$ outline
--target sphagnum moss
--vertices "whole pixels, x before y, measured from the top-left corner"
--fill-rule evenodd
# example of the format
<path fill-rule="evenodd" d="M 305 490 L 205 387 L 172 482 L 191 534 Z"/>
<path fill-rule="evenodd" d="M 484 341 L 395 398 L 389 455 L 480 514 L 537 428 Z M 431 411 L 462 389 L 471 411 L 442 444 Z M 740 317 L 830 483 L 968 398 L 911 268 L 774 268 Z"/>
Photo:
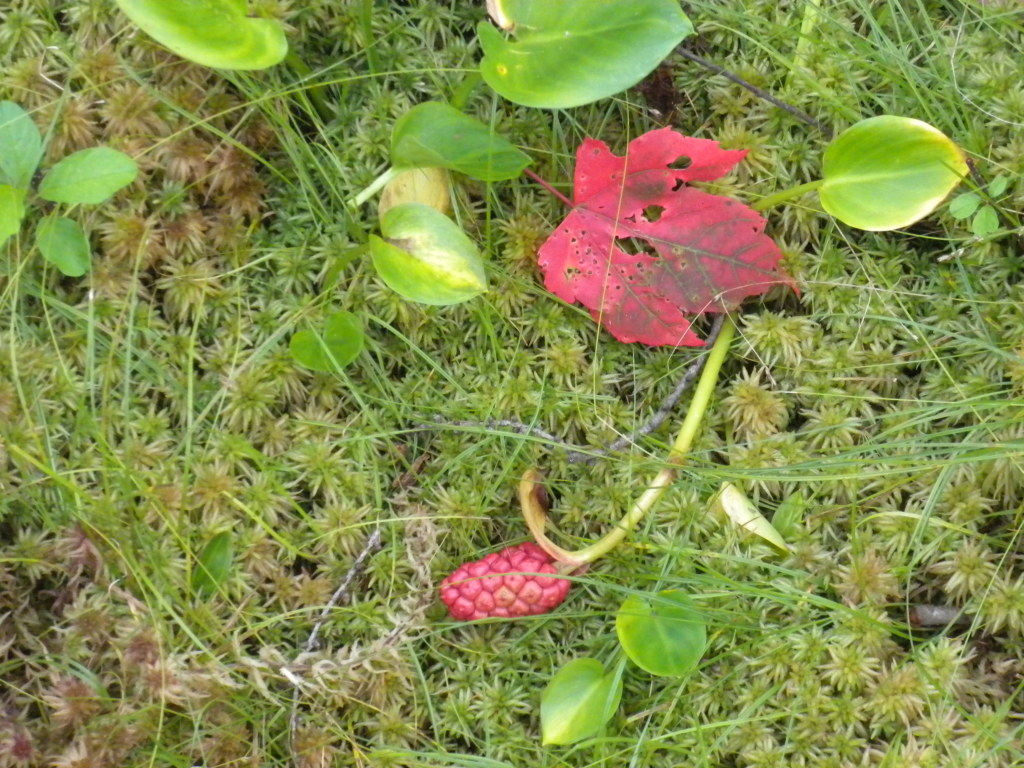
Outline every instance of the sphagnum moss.
<path fill-rule="evenodd" d="M 436 415 L 455 420 L 520 419 L 590 445 L 632 426 L 673 382 L 680 352 L 625 348 L 596 333 L 588 318 L 544 296 L 529 260 L 562 211 L 523 182 L 457 189 L 463 220 L 489 247 L 495 295 L 458 311 L 425 311 L 394 298 L 356 258 L 333 287 L 323 282 L 328 263 L 358 240 L 347 228 L 344 200 L 384 166 L 391 123 L 410 104 L 449 96 L 478 57 L 471 29 L 483 12 L 472 4 L 378 5 L 366 26 L 360 2 L 280 6 L 299 54 L 342 87 L 326 91 L 338 117 L 328 126 L 282 102 L 295 83 L 283 68 L 233 88 L 219 75 L 177 60 L 92 0 L 55 10 L 19 1 L 18 42 L 3 54 L 0 96 L 22 103 L 61 144 L 113 143 L 140 155 L 145 180 L 97 214 L 94 275 L 83 282 L 49 280 L 23 267 L 0 276 L 0 487 L 0 636 L 7 689 L 0 693 L 0 764 L 130 764 L 160 753 L 209 764 L 428 765 L 428 751 L 547 766 L 561 759 L 538 749 L 533 694 L 553 671 L 552 651 L 608 652 L 606 617 L 633 578 L 707 592 L 717 634 L 709 665 L 687 680 L 653 684 L 627 674 L 629 704 L 595 763 L 759 765 L 1008 764 L 1020 729 L 999 706 L 1012 699 L 1020 645 L 1020 563 L 1011 557 L 1021 455 L 1010 351 L 1023 343 L 1013 239 L 974 241 L 942 213 L 924 238 L 851 234 L 820 215 L 810 197 L 770 217 L 803 288 L 799 299 L 774 299 L 741 319 L 747 357 L 728 372 L 764 371 L 760 386 L 786 406 L 748 435 L 724 385 L 685 485 L 634 542 L 588 574 L 571 611 L 521 626 L 450 627 L 434 609 L 428 629 L 418 603 L 458 561 L 523 537 L 511 503 L 512 478 L 533 461 L 546 462 L 561 497 L 559 525 L 569 537 L 597 537 L 643 473 L 625 454 L 584 470 L 547 445 L 486 429 L 405 432 Z M 801 20 L 789 7 L 755 0 L 734 7 L 694 3 L 704 53 L 837 129 L 879 110 L 925 117 L 978 154 L 980 171 L 1011 176 L 1006 208 L 1020 209 L 1019 140 L 1008 123 L 1019 98 L 1011 67 L 1020 32 L 984 8 L 883 10 L 859 1 L 818 10 L 809 47 L 796 62 L 792 45 Z M 682 127 L 755 150 L 733 182 L 762 195 L 815 175 L 822 137 L 720 77 L 673 59 Z M 554 114 L 514 107 L 477 88 L 468 108 L 532 152 L 542 176 L 563 182 L 571 152 L 585 134 L 621 144 L 647 127 L 641 99 Z M 761 553 L 705 515 L 701 504 L 726 472 L 769 510 L 797 489 L 811 499 L 783 569 L 765 578 Z M 342 380 L 296 370 L 278 347 L 315 300 L 365 312 L 371 348 Z M 296 758 L 286 746 L 290 685 L 281 672 L 305 641 L 323 593 L 338 584 L 378 520 L 390 534 L 347 605 L 336 609 L 322 648 L 294 667 L 306 682 Z M 196 609 L 186 576 L 204 537 L 220 525 L 235 532 L 238 554 L 227 593 Z M 410 494 L 444 546 L 413 558 L 409 513 L 391 505 L 392 481 L 410 467 L 393 446 L 429 455 Z M 926 631 L 904 627 L 907 602 L 922 598 L 968 610 L 973 625 Z M 65 682 L 87 682 L 79 703 L 100 708 L 91 721 L 65 720 Z M 71 88 L 62 113 L 56 83 Z M 948 87 L 952 60 L 961 92 Z M 656 431 L 640 451 L 668 439 Z"/>

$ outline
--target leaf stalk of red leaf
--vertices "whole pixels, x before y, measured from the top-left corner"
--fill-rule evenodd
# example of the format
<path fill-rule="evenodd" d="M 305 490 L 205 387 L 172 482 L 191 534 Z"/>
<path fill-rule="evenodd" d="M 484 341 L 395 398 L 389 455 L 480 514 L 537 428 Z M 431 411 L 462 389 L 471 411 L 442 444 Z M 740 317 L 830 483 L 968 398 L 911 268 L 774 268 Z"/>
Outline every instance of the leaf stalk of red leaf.
<path fill-rule="evenodd" d="M 735 322 L 727 315 L 717 338 L 708 355 L 706 363 L 681 427 L 671 447 L 665 466 L 651 482 L 625 515 L 609 533 L 590 546 L 571 552 L 558 547 L 543 532 L 548 505 L 540 501 L 544 496 L 536 486 L 539 482 L 539 473 L 531 469 L 524 474 L 519 487 L 519 495 L 523 516 L 538 545 L 556 560 L 563 564 L 563 572 L 570 572 L 574 569 L 593 562 L 615 548 L 639 523 L 676 479 L 677 470 L 683 463 L 692 446 L 715 389 L 720 371 L 736 331 Z"/>
<path fill-rule="evenodd" d="M 527 167 L 523 173 L 540 185 L 564 204 L 571 209 L 575 206 L 570 199 L 556 189 L 541 177 Z"/>

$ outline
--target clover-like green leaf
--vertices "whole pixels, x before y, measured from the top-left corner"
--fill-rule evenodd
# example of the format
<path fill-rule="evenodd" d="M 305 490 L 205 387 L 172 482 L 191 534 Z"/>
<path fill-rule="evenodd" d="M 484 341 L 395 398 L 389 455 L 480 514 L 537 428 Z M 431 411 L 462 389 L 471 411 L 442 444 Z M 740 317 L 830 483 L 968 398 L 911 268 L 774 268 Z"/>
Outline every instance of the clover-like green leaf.
<path fill-rule="evenodd" d="M 978 209 L 983 199 L 976 192 L 966 192 L 953 198 L 949 204 L 949 212 L 952 217 L 959 220 L 963 220 L 971 217 Z"/>
<path fill-rule="evenodd" d="M 400 168 L 417 168 L 438 167 L 462 173 L 483 181 L 496 181 L 514 178 L 530 163 L 530 158 L 486 125 L 450 106 L 439 102 L 426 102 L 412 108 L 395 123 L 392 134 L 391 159 L 394 166 Z"/>
<path fill-rule="evenodd" d="M 292 336 L 289 347 L 292 358 L 301 365 L 312 370 L 323 372 L 331 372 L 341 369 L 356 359 L 364 346 L 365 338 L 362 324 L 358 316 L 349 311 L 339 311 L 332 314 L 326 319 L 322 334 L 310 329 L 301 330 Z"/>
<path fill-rule="evenodd" d="M 33 120 L 19 105 L 9 101 L 2 101 L 0 105 L 0 184 L 6 184 L 16 189 L 27 190 L 42 155 L 42 137 Z"/>
<path fill-rule="evenodd" d="M 653 595 L 633 595 L 626 599 L 616 616 L 616 630 L 620 643 L 628 657 L 641 668 L 655 675 L 678 676 L 686 674 L 694 668 L 704 652 L 706 645 L 706 632 L 705 623 L 688 596 L 682 590 L 666 590 Z"/>
<path fill-rule="evenodd" d="M 214 593 L 227 579 L 230 575 L 234 557 L 233 537 L 231 531 L 227 530 L 214 535 L 207 543 L 198 555 L 195 569 L 192 574 L 192 589 L 198 596 L 208 596 Z"/>
<path fill-rule="evenodd" d="M 70 277 L 80 277 L 90 270 L 91 263 L 91 251 L 87 237 L 78 223 L 70 219 L 59 216 L 50 216 L 41 221 L 36 232 L 36 242 L 44 258 L 51 263 L 63 274 Z"/>
<path fill-rule="evenodd" d="M 1009 177 L 1001 175 L 996 177 L 988 184 L 987 191 L 990 197 L 997 198 L 1005 193 L 1009 184 Z"/>
<path fill-rule="evenodd" d="M 134 181 L 138 173 L 137 164 L 128 155 L 108 147 L 96 147 L 76 152 L 58 162 L 44 177 L 39 188 L 39 195 L 49 201 L 68 204 L 96 204 L 104 202 L 120 189 Z"/>
<path fill-rule="evenodd" d="M 239 70 L 264 69 L 278 64 L 287 55 L 288 45 L 281 24 L 274 19 L 249 17 L 246 0 L 116 0 L 122 11 L 146 33 L 181 57 L 208 67 Z"/>
<path fill-rule="evenodd" d="M 999 230 L 999 219 L 996 210 L 991 206 L 985 204 L 978 212 L 972 221 L 971 226 L 971 230 L 974 235 L 981 238 L 987 237 Z"/>
<path fill-rule="evenodd" d="M 0 184 L 0 247 L 4 244 L 8 238 L 16 234 L 20 229 L 21 223 L 25 213 L 24 204 L 25 192 L 6 184 Z"/>
<path fill-rule="evenodd" d="M 545 108 L 566 108 L 589 103 L 618 93 L 636 84 L 654 69 L 684 38 L 693 33 L 693 27 L 676 0 L 632 0 L 625 2 L 598 0 L 502 0 L 494 5 L 500 7 L 501 16 L 511 25 L 515 41 L 508 41 L 497 28 L 486 22 L 479 24 L 478 33 L 484 55 L 480 68 L 485 82 L 506 99 L 527 106 Z"/>
<path fill-rule="evenodd" d="M 823 182 L 819 189 L 821 204 L 826 211 L 850 226 L 871 231 L 884 231 L 908 226 L 932 212 L 969 171 L 963 152 L 957 145 L 940 131 L 927 123 L 912 118 L 884 115 L 861 121 L 844 131 L 829 144 L 823 156 Z"/>
<path fill-rule="evenodd" d="M 619 704 L 622 692 L 622 676 L 614 671 L 606 674 L 603 666 L 598 660 L 590 658 L 578 658 L 567 663 L 555 674 L 542 693 L 540 709 L 543 744 L 566 745 L 577 742 L 597 734 L 613 715 Z"/>
<path fill-rule="evenodd" d="M 431 305 L 450 305 L 471 299 L 488 289 L 483 262 L 475 245 L 453 221 L 437 210 L 421 203 L 404 203 L 387 211 L 381 219 L 382 237 L 371 235 L 369 239 L 372 258 L 379 275 L 390 288 L 409 300 Z"/>

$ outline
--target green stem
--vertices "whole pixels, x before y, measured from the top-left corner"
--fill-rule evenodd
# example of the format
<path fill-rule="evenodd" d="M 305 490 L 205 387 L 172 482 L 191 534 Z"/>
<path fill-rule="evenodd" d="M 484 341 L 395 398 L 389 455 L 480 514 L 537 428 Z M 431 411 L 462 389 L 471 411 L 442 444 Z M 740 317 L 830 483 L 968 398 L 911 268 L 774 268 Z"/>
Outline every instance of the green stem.
<path fill-rule="evenodd" d="M 318 116 L 327 123 L 335 117 L 335 113 L 328 104 L 326 96 L 326 88 L 322 85 L 310 85 L 305 90 Z M 311 81 L 315 75 L 307 63 L 290 49 L 285 60 L 286 64 L 304 81 Z"/>
<path fill-rule="evenodd" d="M 363 0 L 360 7 L 359 20 L 363 36 L 368 69 L 371 76 L 379 73 L 381 69 L 379 60 L 375 46 L 376 41 L 373 26 L 373 19 L 375 14 L 374 5 L 374 0 Z"/>
<path fill-rule="evenodd" d="M 571 553 L 554 545 L 543 534 L 543 520 L 536 503 L 530 504 L 529 498 L 531 489 L 537 487 L 535 476 L 528 472 L 520 486 L 520 497 L 527 522 L 539 545 L 568 567 L 574 569 L 596 560 L 610 551 L 622 541 L 654 506 L 676 479 L 676 470 L 683 462 L 694 441 L 713 394 L 721 368 L 736 330 L 733 320 L 727 316 L 709 355 L 680 430 L 670 449 L 667 463 L 612 531 L 590 546 Z"/>
<path fill-rule="evenodd" d="M 460 84 L 454 89 L 451 98 L 449 102 L 451 106 L 463 112 L 467 104 L 474 91 L 482 81 L 482 75 L 478 70 L 467 73 Z"/>
<path fill-rule="evenodd" d="M 750 204 L 750 208 L 756 211 L 764 211 L 780 203 L 818 189 L 824 184 L 824 179 L 819 179 L 814 181 L 792 187 L 776 192 Z"/>
<path fill-rule="evenodd" d="M 348 206 L 354 208 L 358 208 L 366 202 L 376 194 L 401 172 L 392 167 L 377 177 L 374 181 L 355 196 L 347 201 Z"/>

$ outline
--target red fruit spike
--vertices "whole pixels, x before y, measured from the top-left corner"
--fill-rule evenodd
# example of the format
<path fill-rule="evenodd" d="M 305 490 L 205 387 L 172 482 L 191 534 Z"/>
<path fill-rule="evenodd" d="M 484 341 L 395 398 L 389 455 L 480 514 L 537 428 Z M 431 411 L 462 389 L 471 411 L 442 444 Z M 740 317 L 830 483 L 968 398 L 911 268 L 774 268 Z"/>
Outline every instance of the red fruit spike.
<path fill-rule="evenodd" d="M 516 617 L 541 614 L 551 611 L 565 599 L 571 583 L 568 579 L 558 577 L 551 557 L 532 541 L 488 555 L 480 560 L 462 565 L 443 581 L 440 588 L 441 598 L 448 608 L 451 616 L 458 620 L 473 620 L 491 617 Z"/>

